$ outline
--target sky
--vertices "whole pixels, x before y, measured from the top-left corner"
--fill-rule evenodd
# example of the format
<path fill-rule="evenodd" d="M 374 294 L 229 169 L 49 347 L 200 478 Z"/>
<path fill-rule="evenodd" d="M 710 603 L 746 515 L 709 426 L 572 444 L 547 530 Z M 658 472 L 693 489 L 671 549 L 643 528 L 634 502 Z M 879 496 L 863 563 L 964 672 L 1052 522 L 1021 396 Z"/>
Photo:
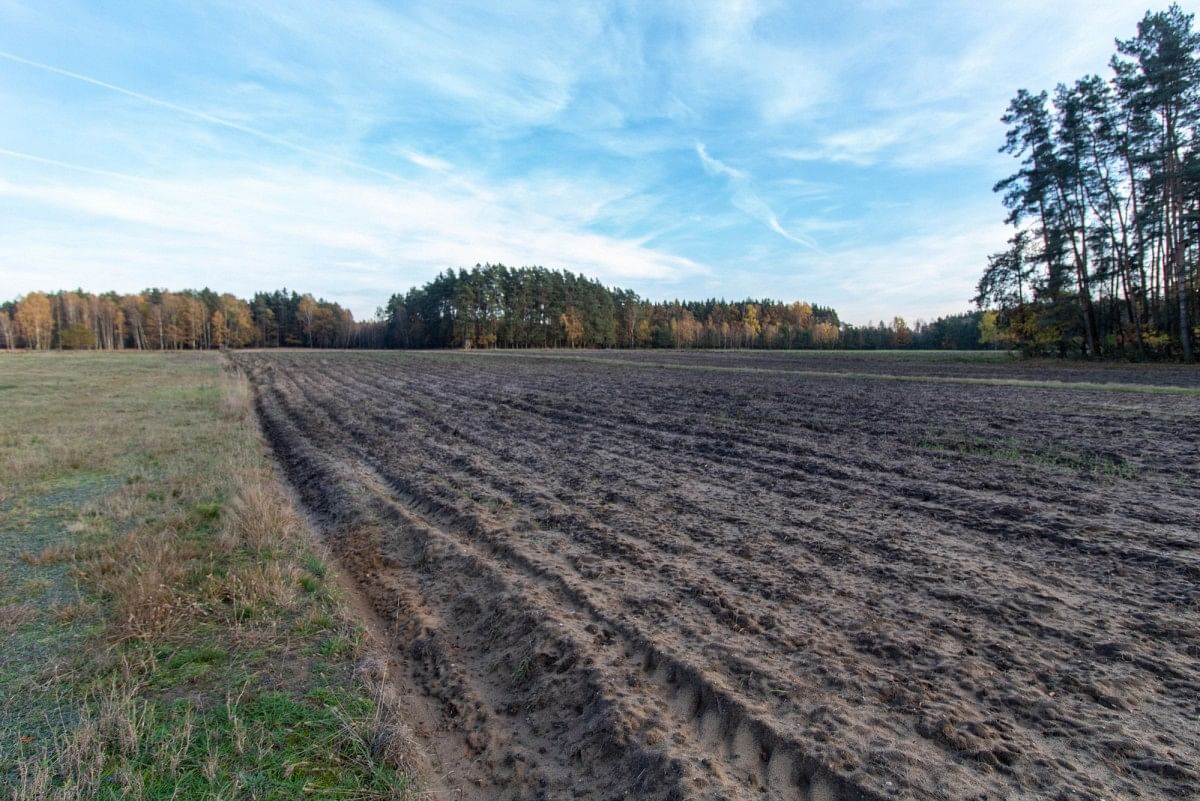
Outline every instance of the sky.
<path fill-rule="evenodd" d="M 242 296 L 283 287 L 338 301 L 364 319 L 398 293 L 444 270 L 487 262 L 569 269 L 656 300 L 767 297 L 832 305 L 845 321 L 860 324 L 901 315 L 910 321 L 968 310 L 985 259 L 1009 237 L 993 184 L 1016 168 L 1012 157 L 1000 154 L 1003 110 L 1018 88 L 1044 89 L 1107 69 L 1116 37 L 1132 37 L 1147 1 L 1013 0 L 999 3 L 868 0 L 844 3 L 694 0 L 633 2 L 341 2 L 0 0 L 0 286 L 0 300 L 34 290 L 210 287 Z"/>

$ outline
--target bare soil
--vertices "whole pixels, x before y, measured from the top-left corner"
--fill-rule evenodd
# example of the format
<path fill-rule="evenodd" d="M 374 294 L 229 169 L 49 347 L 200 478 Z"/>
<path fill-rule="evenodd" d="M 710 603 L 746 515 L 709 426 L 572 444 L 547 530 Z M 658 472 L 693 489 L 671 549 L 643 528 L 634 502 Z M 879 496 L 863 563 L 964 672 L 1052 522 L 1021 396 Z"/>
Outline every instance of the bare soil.
<path fill-rule="evenodd" d="M 806 373 L 785 369 L 721 371 L 710 366 L 764 366 L 758 355 L 673 355 L 686 369 L 655 368 L 640 354 L 583 361 L 539 355 L 287 352 L 237 354 L 256 387 L 259 412 L 277 454 L 346 570 L 388 631 L 408 690 L 422 697 L 422 725 L 445 783 L 469 798 L 809 799 L 1193 798 L 1200 780 L 1200 404 L 1196 396 L 874 379 L 859 373 L 934 375 L 960 369 L 1074 382 L 1098 379 L 1019 365 L 855 361 L 847 376 L 821 376 L 834 362 L 816 358 Z"/>
<path fill-rule="evenodd" d="M 1200 388 L 1200 370 L 1193 366 L 1169 363 L 1135 363 L 1111 361 L 1024 359 L 1006 353 L 959 351 L 859 351 L 777 351 L 640 350 L 628 351 L 592 352 L 589 357 L 642 363 L 758 370 L 807 372 L 868 373 L 913 378 L 937 378 L 977 380 L 995 379 L 1003 380 L 1109 384 L 1119 387 L 1130 385 Z M 564 351 L 542 351 L 528 354 L 561 359 Z M 495 352 L 496 357 L 507 352 Z"/>

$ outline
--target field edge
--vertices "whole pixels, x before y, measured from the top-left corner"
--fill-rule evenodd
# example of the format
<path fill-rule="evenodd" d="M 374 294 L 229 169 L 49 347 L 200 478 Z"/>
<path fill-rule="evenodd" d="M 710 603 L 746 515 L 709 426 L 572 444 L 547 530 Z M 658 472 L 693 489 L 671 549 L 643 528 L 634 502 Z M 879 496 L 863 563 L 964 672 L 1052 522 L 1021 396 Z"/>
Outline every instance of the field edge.
<path fill-rule="evenodd" d="M 6 468 L 0 494 L 1 559 L 23 571 L 1 600 L 5 638 L 14 655 L 0 672 L 0 689 L 21 707 L 0 728 L 0 793 L 17 801 L 137 798 L 199 799 L 229 797 L 396 799 L 414 795 L 425 765 L 376 640 L 363 626 L 261 433 L 246 377 L 220 355 L 157 355 L 150 359 L 90 354 L 24 361 L 10 376 L 20 398 L 0 420 L 0 465 Z"/>

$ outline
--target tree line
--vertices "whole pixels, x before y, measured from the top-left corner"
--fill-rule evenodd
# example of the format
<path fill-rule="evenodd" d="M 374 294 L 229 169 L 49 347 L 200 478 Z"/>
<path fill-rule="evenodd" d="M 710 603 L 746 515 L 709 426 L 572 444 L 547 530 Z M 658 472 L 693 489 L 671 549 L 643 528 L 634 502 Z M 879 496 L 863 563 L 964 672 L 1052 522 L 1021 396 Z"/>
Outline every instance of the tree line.
<path fill-rule="evenodd" d="M 498 264 L 443 272 L 425 285 L 391 297 L 386 308 L 389 344 L 403 348 L 482 347 L 576 347 L 599 348 L 680 347 L 809 347 L 835 344 L 839 337 L 839 322 L 835 310 L 807 303 L 784 303 L 770 300 L 734 302 L 720 300 L 653 302 L 640 298 L 634 291 L 606 287 L 599 282 L 571 272 L 534 267 L 509 268 Z"/>
<path fill-rule="evenodd" d="M 988 345 L 980 334 L 984 312 L 973 312 L 910 325 L 902 318 L 859 327 L 842 323 L 834 309 L 815 304 L 764 299 L 655 302 L 571 272 L 534 267 L 510 268 L 500 265 L 478 265 L 470 270 L 448 270 L 424 285 L 393 296 L 372 320 L 360 321 L 336 303 L 285 290 L 257 293 L 249 300 L 207 289 L 172 292 L 159 288 L 131 294 L 74 291 L 34 292 L 0 305 L 0 349 L 75 349 L 188 350 L 226 347 L 413 348 L 815 348 L 891 349 L 896 348 L 972 349 Z"/>
<path fill-rule="evenodd" d="M 283 290 L 256 293 L 249 302 L 228 293 L 219 294 L 208 289 L 173 292 L 161 289 L 150 289 L 137 294 L 87 293 L 82 291 L 32 292 L 14 301 L 0 303 L 0 348 L 56 349 L 163 350 L 258 347 L 381 347 L 383 327 L 377 323 L 356 323 L 351 312 L 335 303 Z"/>
<path fill-rule="evenodd" d="M 996 184 L 1014 230 L 1007 249 L 991 256 L 978 285 L 977 306 L 996 311 L 994 337 L 1032 353 L 1107 356 L 1193 358 L 1200 290 L 1197 268 L 1200 240 L 1200 36 L 1193 29 L 1193 16 L 1172 5 L 1167 11 L 1145 14 L 1133 38 L 1117 41 L 1109 78 L 1089 75 L 1071 85 L 1059 84 L 1052 95 L 1019 90 L 1002 119 L 1009 127 L 1002 151 L 1021 159 L 1018 171 Z"/>
<path fill-rule="evenodd" d="M 681 301 L 650 301 L 629 290 L 609 287 L 582 275 L 539 267 L 512 268 L 491 264 L 446 271 L 424 285 L 390 297 L 385 312 L 388 345 L 401 348 L 492 347 L 517 348 L 828 348 L 972 348 L 981 347 L 978 313 L 969 313 L 911 327 L 899 316 L 889 323 L 859 327 L 841 323 L 834 309 L 806 302 L 785 302 L 769 299 Z"/>

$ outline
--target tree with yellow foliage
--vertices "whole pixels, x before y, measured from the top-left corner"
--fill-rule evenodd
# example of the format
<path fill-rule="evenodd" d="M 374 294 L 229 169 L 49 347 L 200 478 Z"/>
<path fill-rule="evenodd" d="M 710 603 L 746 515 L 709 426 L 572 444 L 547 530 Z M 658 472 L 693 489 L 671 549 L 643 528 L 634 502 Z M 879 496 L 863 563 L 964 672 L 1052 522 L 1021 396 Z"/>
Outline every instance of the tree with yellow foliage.
<path fill-rule="evenodd" d="M 244 301 L 229 293 L 225 293 L 220 296 L 218 308 L 213 314 L 214 346 L 243 347 L 253 342 L 257 332 L 249 305 Z M 220 315 L 221 330 L 219 343 L 216 341 L 217 333 L 217 314 Z"/>
<path fill-rule="evenodd" d="M 3 339 L 4 348 L 11 350 L 16 348 L 16 336 L 15 325 L 11 316 L 8 310 L 4 308 L 0 308 L 0 339 Z"/>
<path fill-rule="evenodd" d="M 762 329 L 761 323 L 759 317 L 759 307 L 753 303 L 747 303 L 745 309 L 745 315 L 743 321 L 743 329 L 746 340 L 745 344 L 750 347 L 754 346 Z"/>
<path fill-rule="evenodd" d="M 567 343 L 569 347 L 575 347 L 583 337 L 584 333 L 583 321 L 575 306 L 569 306 L 560 317 L 560 322 L 562 326 Z"/>
<path fill-rule="evenodd" d="M 828 322 L 819 322 L 813 328 L 812 339 L 815 346 L 825 348 L 834 346 L 838 343 L 840 334 L 838 327 Z"/>
<path fill-rule="evenodd" d="M 45 294 L 38 292 L 31 292 L 18 302 L 14 319 L 16 327 L 25 341 L 27 348 L 40 350 L 49 349 L 53 322 L 50 300 Z"/>
<path fill-rule="evenodd" d="M 315 329 L 317 311 L 317 304 L 311 295 L 306 294 L 301 297 L 297 306 L 297 315 L 300 325 L 301 330 L 306 339 L 306 344 L 312 348 Z"/>

